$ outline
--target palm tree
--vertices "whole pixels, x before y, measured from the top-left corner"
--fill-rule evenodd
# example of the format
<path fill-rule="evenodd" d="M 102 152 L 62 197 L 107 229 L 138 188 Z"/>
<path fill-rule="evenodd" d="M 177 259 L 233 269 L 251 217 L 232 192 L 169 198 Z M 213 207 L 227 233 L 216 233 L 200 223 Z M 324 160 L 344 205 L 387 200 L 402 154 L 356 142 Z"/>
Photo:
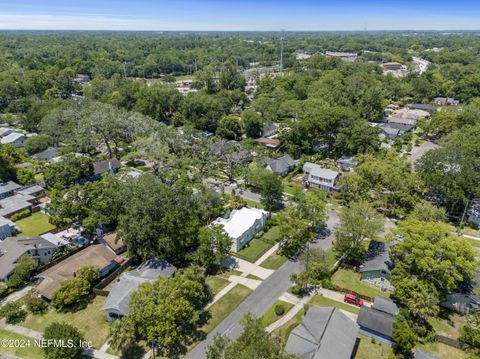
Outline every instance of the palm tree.
<path fill-rule="evenodd" d="M 122 356 L 127 352 L 130 347 L 136 342 L 135 329 L 133 322 L 127 317 L 122 318 L 117 320 L 114 320 L 111 324 L 110 329 L 110 333 L 109 344 L 112 348 L 121 352 Z"/>

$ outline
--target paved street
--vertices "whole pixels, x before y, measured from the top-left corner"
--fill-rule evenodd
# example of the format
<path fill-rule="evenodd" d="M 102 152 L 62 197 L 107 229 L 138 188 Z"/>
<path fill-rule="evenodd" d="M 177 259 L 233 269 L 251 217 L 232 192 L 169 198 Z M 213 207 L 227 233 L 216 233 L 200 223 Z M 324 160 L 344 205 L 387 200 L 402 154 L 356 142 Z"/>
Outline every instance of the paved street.
<path fill-rule="evenodd" d="M 217 333 L 227 336 L 231 339 L 236 339 L 241 333 L 243 329 L 239 323 L 245 314 L 249 312 L 257 316 L 263 315 L 266 311 L 292 284 L 289 279 L 291 274 L 300 270 L 300 263 L 292 261 L 287 261 L 282 267 L 277 270 L 260 284 L 256 290 L 243 302 L 222 322 L 210 333 L 205 340 L 194 348 L 191 352 L 186 355 L 186 358 L 195 359 L 205 358 L 205 353 L 206 347 L 210 344 Z M 324 239 L 319 239 L 312 244 L 311 247 L 318 247 L 326 249 L 332 245 L 333 237 L 333 226 L 338 223 L 338 214 L 334 211 L 329 209 L 328 213 L 329 217 L 326 224 L 331 233 Z"/>

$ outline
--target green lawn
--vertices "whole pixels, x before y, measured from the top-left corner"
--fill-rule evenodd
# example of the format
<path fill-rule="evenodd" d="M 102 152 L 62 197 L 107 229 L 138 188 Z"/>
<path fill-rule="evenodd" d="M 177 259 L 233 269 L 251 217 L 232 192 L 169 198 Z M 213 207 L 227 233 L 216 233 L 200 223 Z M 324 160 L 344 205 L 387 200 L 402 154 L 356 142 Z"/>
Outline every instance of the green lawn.
<path fill-rule="evenodd" d="M 467 353 L 461 350 L 446 345 L 441 343 L 433 342 L 432 343 L 420 344 L 417 346 L 418 348 L 434 355 L 442 359 L 467 359 Z M 473 356 L 470 358 L 474 358 Z"/>
<path fill-rule="evenodd" d="M 473 246 L 473 247 L 480 248 L 480 241 L 478 240 L 473 239 L 469 238 L 465 238 L 464 236 L 464 240 Z"/>
<path fill-rule="evenodd" d="M 285 344 L 291 332 L 296 327 L 300 324 L 304 315 L 304 309 L 302 309 L 290 320 L 282 326 L 278 328 L 273 331 L 273 334 L 279 337 L 282 341 Z"/>
<path fill-rule="evenodd" d="M 455 339 L 457 339 L 460 334 L 460 329 L 466 322 L 466 316 L 461 316 L 455 313 L 450 313 L 446 311 L 442 310 L 439 315 L 436 316 L 429 319 L 429 323 L 434 329 L 436 333 L 442 335 Z"/>
<path fill-rule="evenodd" d="M 213 294 L 215 295 L 219 292 L 229 284 L 228 280 L 221 277 L 215 276 L 208 276 L 206 279 L 206 283 L 210 288 Z"/>
<path fill-rule="evenodd" d="M 276 253 L 274 253 L 271 255 L 264 261 L 260 264 L 263 268 L 275 270 L 279 268 L 287 261 L 287 257 L 280 255 Z"/>
<path fill-rule="evenodd" d="M 277 300 L 265 313 L 262 317 L 262 323 L 264 327 L 266 327 L 275 322 L 284 316 L 294 305 L 290 303 L 281 300 Z M 275 309 L 274 309 L 277 304 L 282 304 L 285 310 L 284 314 L 279 316 L 275 313 Z"/>
<path fill-rule="evenodd" d="M 360 308 L 349 305 L 345 303 L 333 300 L 329 298 L 323 297 L 325 296 L 315 295 L 309 302 L 310 305 L 314 305 L 324 307 L 334 307 L 340 309 L 342 309 L 355 314 L 359 314 Z"/>
<path fill-rule="evenodd" d="M 262 240 L 272 244 L 275 244 L 280 240 L 281 236 L 280 231 L 280 227 L 278 226 L 272 226 L 267 232 L 263 234 L 261 238 Z"/>
<path fill-rule="evenodd" d="M 373 298 L 378 295 L 386 297 L 390 296 L 390 292 L 382 292 L 380 289 L 363 282 L 360 279 L 360 274 L 351 270 L 347 270 L 340 267 L 334 274 L 331 279 L 332 283 L 336 285 L 356 292 L 359 294 L 371 297 Z"/>
<path fill-rule="evenodd" d="M 40 212 L 37 212 L 29 216 L 15 222 L 16 226 L 20 228 L 22 236 L 34 236 L 48 232 L 57 228 L 48 222 L 49 218 L 48 216 Z"/>
<path fill-rule="evenodd" d="M 200 329 L 208 334 L 210 332 L 228 316 L 237 306 L 241 304 L 246 297 L 252 292 L 248 287 L 238 284 L 224 296 L 211 306 L 208 310 L 211 316 L 207 323 Z"/>
<path fill-rule="evenodd" d="M 248 207 L 251 207 L 260 209 L 264 209 L 264 205 L 263 204 L 249 199 L 243 198 L 242 198 L 247 204 Z"/>
<path fill-rule="evenodd" d="M 272 245 L 268 243 L 256 238 L 252 239 L 245 247 L 238 252 L 238 256 L 243 259 L 244 259 L 253 263 L 263 255 Z"/>
<path fill-rule="evenodd" d="M 48 325 L 54 322 L 64 322 L 72 325 L 78 328 L 84 335 L 87 341 L 91 341 L 94 348 L 100 348 L 105 342 L 108 336 L 109 328 L 105 314 L 101 309 L 106 297 L 96 296 L 83 308 L 76 311 L 72 311 L 58 312 L 52 308 L 47 313 L 40 315 L 35 315 L 29 314 L 24 322 L 19 325 L 41 332 L 43 332 Z"/>
<path fill-rule="evenodd" d="M 34 339 L 28 337 L 13 333 L 7 331 L 3 329 L 0 329 L 0 340 L 17 340 L 21 341 L 20 343 L 30 346 L 22 348 L 18 346 L 9 346 L 7 347 L 3 345 L 0 348 L 0 354 L 10 355 L 26 359 L 40 359 L 44 358 L 43 350 L 41 348 L 34 346 Z"/>
<path fill-rule="evenodd" d="M 367 337 L 360 334 L 357 339 L 356 347 L 354 350 L 355 355 L 352 357 L 355 359 L 385 359 L 390 358 L 393 353 L 391 346 L 377 341 L 372 341 L 372 338 Z"/>

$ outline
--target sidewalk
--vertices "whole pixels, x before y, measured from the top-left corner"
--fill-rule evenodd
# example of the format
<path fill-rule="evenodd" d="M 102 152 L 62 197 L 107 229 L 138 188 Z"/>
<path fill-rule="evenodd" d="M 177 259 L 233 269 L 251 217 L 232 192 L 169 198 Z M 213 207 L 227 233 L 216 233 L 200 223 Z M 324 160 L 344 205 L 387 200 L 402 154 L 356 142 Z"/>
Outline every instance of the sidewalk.
<path fill-rule="evenodd" d="M 276 329 L 282 326 L 295 317 L 297 314 L 304 306 L 315 294 L 312 294 L 303 298 L 299 298 L 294 296 L 287 292 L 282 295 L 279 299 L 282 300 L 287 301 L 292 304 L 294 304 L 294 306 L 281 318 L 267 327 L 266 330 L 269 333 L 273 332 Z M 296 304 L 292 303 L 292 297 L 296 297 Z"/>
<path fill-rule="evenodd" d="M 264 254 L 254 263 L 255 265 L 259 266 L 269 257 L 278 250 L 279 246 L 278 242 L 277 244 L 276 244 L 272 247 Z"/>
<path fill-rule="evenodd" d="M 16 301 L 22 298 L 26 295 L 33 289 L 36 288 L 32 285 L 28 285 L 20 290 L 12 293 L 11 294 L 0 301 L 0 307 L 2 307 L 7 303 Z"/>

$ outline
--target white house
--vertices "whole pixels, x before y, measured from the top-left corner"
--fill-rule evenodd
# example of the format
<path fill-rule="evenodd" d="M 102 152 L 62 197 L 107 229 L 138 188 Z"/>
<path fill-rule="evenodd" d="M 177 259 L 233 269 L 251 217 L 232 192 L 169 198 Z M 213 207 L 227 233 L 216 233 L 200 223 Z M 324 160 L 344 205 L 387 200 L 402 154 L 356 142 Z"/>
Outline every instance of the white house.
<path fill-rule="evenodd" d="M 338 192 L 338 188 L 336 187 L 336 183 L 340 175 L 340 172 L 333 171 L 316 164 L 308 162 L 304 164 L 303 170 L 305 174 L 303 181 L 307 187 L 314 187 L 326 192 Z"/>
<path fill-rule="evenodd" d="M 219 218 L 214 221 L 213 224 L 222 225 L 225 231 L 233 241 L 231 249 L 232 251 L 237 252 L 253 239 L 256 234 L 263 228 L 269 216 L 269 212 L 261 209 L 244 207 L 240 209 L 232 211 L 229 218 Z"/>
<path fill-rule="evenodd" d="M 0 139 L 0 143 L 4 145 L 9 144 L 15 147 L 19 147 L 22 145 L 26 138 L 26 136 L 20 133 L 14 132 L 13 132 Z"/>

